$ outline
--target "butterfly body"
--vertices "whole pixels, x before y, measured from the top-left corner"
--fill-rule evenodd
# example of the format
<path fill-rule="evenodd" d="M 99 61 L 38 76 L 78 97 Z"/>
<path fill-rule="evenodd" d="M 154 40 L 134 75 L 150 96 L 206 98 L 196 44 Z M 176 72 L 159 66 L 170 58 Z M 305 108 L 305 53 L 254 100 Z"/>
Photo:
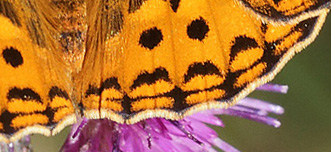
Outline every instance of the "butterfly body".
<path fill-rule="evenodd" d="M 65 126 L 75 122 L 75 114 L 94 119 L 107 118 L 117 122 L 130 124 L 150 118 L 158 117 L 177 120 L 199 111 L 214 108 L 226 108 L 234 104 L 257 87 L 271 80 L 291 57 L 313 41 L 321 27 L 329 10 L 331 1 L 303 1 L 299 3 L 284 1 L 279 2 L 259 1 L 211 0 L 168 0 L 163 0 L 65 1 L 27 1 L 0 1 L 0 27 L 7 30 L 0 32 L 0 46 L 2 53 L 0 66 L 3 70 L 0 77 L 0 127 L 3 141 L 13 141 L 24 135 L 37 132 L 47 135 L 55 134 Z"/>

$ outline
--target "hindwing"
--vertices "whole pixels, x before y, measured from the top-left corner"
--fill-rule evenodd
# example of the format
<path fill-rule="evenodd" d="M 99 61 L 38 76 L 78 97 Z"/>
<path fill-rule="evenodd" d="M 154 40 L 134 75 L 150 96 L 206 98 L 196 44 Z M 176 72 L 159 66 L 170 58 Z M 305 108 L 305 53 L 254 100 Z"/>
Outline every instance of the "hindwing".
<path fill-rule="evenodd" d="M 148 118 L 159 117 L 178 120 L 185 116 L 205 109 L 218 108 L 225 108 L 234 104 L 257 87 L 271 80 L 291 57 L 313 41 L 324 21 L 328 10 L 324 5 L 330 5 L 326 2 L 310 9 L 319 9 L 318 13 L 290 22 L 264 22 L 243 5 L 235 1 L 182 0 L 178 1 L 152 0 L 141 1 L 135 0 L 128 1 L 114 1 L 110 3 L 102 2 L 87 5 L 90 10 L 88 14 L 103 14 L 88 22 L 91 33 L 87 33 L 88 40 L 86 56 L 82 70 L 76 79 L 81 97 L 79 104 L 85 116 L 89 118 L 108 118 L 120 123 L 134 123 Z M 300 16 L 300 11 L 291 15 Z M 105 28 L 109 25 L 115 25 L 114 28 Z M 271 15 L 269 18 L 278 18 Z M 89 75 L 85 73 L 94 73 Z"/>

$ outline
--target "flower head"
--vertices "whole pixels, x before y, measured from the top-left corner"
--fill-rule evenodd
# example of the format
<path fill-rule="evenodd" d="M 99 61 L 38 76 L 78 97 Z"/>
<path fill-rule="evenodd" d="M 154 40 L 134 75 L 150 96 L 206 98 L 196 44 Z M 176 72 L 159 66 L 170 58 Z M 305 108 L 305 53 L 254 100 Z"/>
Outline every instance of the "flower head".
<path fill-rule="evenodd" d="M 14 142 L 12 142 L 8 144 L 4 142 L 0 142 L 0 152 L 31 152 L 32 150 L 30 143 L 31 139 L 30 141 L 30 136 L 26 136 L 22 138 L 21 139 Z"/>
<path fill-rule="evenodd" d="M 161 118 L 156 118 L 148 119 L 132 125 L 120 124 L 106 119 L 94 120 L 83 119 L 73 127 L 71 132 L 62 148 L 62 151 L 67 152 L 71 151 L 90 152 L 106 152 L 110 151 L 117 152 L 134 152 L 153 151 L 160 152 L 181 151 L 194 152 L 199 151 L 203 152 L 208 151 L 216 151 L 215 147 L 230 152 L 236 152 L 238 150 L 220 139 L 215 131 L 208 126 L 208 124 L 224 127 L 223 122 L 216 116 L 221 115 L 229 115 L 252 120 L 275 127 L 280 127 L 280 122 L 276 119 L 268 116 L 269 113 L 282 114 L 284 111 L 282 107 L 277 105 L 272 104 L 253 98 L 246 98 L 238 102 L 239 103 L 234 106 L 227 109 L 220 109 L 203 111 L 187 117 L 178 121 L 174 121 Z M 287 86 L 266 84 L 257 90 L 271 91 L 283 93 L 287 92 Z"/>

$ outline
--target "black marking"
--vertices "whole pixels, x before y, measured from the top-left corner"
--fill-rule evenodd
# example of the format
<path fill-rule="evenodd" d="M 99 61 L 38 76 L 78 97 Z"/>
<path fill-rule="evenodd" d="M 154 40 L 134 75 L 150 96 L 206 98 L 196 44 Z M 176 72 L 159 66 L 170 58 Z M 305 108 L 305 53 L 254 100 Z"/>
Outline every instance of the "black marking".
<path fill-rule="evenodd" d="M 128 95 L 125 94 L 123 98 L 123 102 L 122 100 L 121 104 L 123 108 L 123 109 L 121 113 L 124 118 L 130 118 L 128 117 L 132 114 L 131 109 L 132 98 L 131 100 Z"/>
<path fill-rule="evenodd" d="M 67 92 L 61 89 L 56 86 L 53 86 L 50 90 L 48 94 L 49 98 L 52 100 L 57 96 L 63 98 L 67 100 L 69 100 L 69 97 Z"/>
<path fill-rule="evenodd" d="M 276 50 L 277 45 L 280 45 L 284 40 L 285 39 L 290 36 L 295 32 L 301 32 L 302 34 L 298 39 L 297 41 L 299 42 L 304 40 L 310 35 L 313 30 L 312 30 L 315 26 L 315 24 L 317 20 L 318 17 L 314 17 L 316 18 L 312 18 L 302 21 L 290 30 L 292 31 L 283 37 L 279 39 L 272 42 L 265 42 L 265 47 L 266 51 L 264 52 L 274 52 L 275 48 Z M 293 45 L 288 48 L 285 48 L 286 50 L 283 50 L 281 54 L 277 55 L 279 56 L 282 56 L 286 51 L 288 49 L 292 47 L 295 43 Z M 278 60 L 278 56 L 277 59 L 276 59 L 272 60 L 272 61 L 276 62 L 276 60 Z M 271 58 L 270 57 L 269 60 L 270 62 L 271 60 Z M 265 61 L 268 61 L 266 58 Z"/>
<path fill-rule="evenodd" d="M 187 72 L 184 76 L 184 83 L 186 83 L 190 81 L 193 78 L 199 75 L 205 76 L 208 75 L 218 75 L 222 76 L 219 69 L 212 63 L 209 61 L 201 63 L 202 62 L 196 62 L 190 65 Z"/>
<path fill-rule="evenodd" d="M 242 90 L 246 85 L 244 85 L 241 87 L 236 87 L 236 88 L 233 86 L 236 82 L 238 77 L 248 70 L 249 70 L 259 64 L 263 59 L 263 57 L 260 59 L 259 59 L 252 64 L 249 68 L 237 71 L 232 73 L 230 71 L 227 75 L 224 82 L 217 88 L 224 90 L 226 90 L 225 94 L 222 98 L 222 100 L 229 100 Z M 251 38 L 244 35 L 243 35 L 236 37 L 231 48 L 230 61 L 231 62 L 240 51 L 243 51 L 248 49 L 253 48 L 259 47 L 258 44 L 254 38 Z M 267 26 L 262 25 L 261 30 L 266 30 L 268 29 L 263 29 L 264 27 L 267 28 Z M 265 56 L 265 51 L 266 53 L 265 49 L 264 52 L 263 56 Z"/>
<path fill-rule="evenodd" d="M 290 47 L 289 48 L 285 48 L 285 50 L 281 51 L 281 53 L 277 56 L 273 54 L 275 48 L 276 50 L 276 46 L 281 44 L 286 37 L 290 36 L 295 32 L 302 32 L 302 34 L 298 39 L 296 43 L 303 41 L 312 34 L 313 30 L 312 29 L 314 28 L 317 21 L 318 17 L 314 17 L 316 18 L 311 18 L 303 21 L 298 24 L 292 29 L 290 33 L 289 33 L 285 36 L 273 42 L 265 42 L 265 48 L 264 55 L 262 59 L 263 62 L 264 60 L 267 64 L 267 68 L 266 71 L 271 71 L 272 69 L 282 56 L 286 53 L 288 49 L 292 47 L 294 44 Z"/>
<path fill-rule="evenodd" d="M 165 97 L 174 99 L 174 103 L 172 108 L 162 108 L 165 109 L 172 110 L 178 112 L 185 112 L 182 110 L 184 110 L 192 106 L 193 105 L 188 105 L 185 100 L 187 97 L 193 94 L 197 94 L 201 92 L 208 91 L 212 91 L 216 89 L 220 89 L 221 85 L 217 85 L 219 86 L 215 86 L 208 88 L 200 90 L 184 91 L 177 86 L 169 92 L 164 93 L 153 96 L 142 96 L 132 99 L 126 96 L 125 98 L 124 96 L 124 102 L 122 102 L 122 106 L 124 107 L 124 104 L 128 106 L 127 110 L 128 109 L 130 108 L 129 102 L 130 103 L 145 99 L 155 99 Z M 128 114 L 123 112 L 123 113 L 120 114 L 126 116 L 122 116 L 126 119 L 130 118 L 130 117 L 139 112 L 139 111 L 135 112 L 130 112 L 132 113 L 128 115 Z"/>
<path fill-rule="evenodd" d="M 54 114 L 59 110 L 62 108 L 66 108 L 68 106 L 62 105 L 64 106 L 55 107 L 57 108 L 52 108 L 49 106 L 47 106 L 46 110 L 42 113 L 45 115 L 49 118 L 49 121 L 47 125 L 50 126 L 55 126 L 57 122 L 53 121 L 54 119 Z M 71 100 L 70 99 L 67 93 L 67 92 L 61 89 L 56 86 L 53 86 L 50 90 L 48 95 L 51 100 L 52 100 L 57 96 L 63 98 L 67 100 Z"/>
<path fill-rule="evenodd" d="M 40 95 L 33 91 L 32 89 L 28 88 L 20 89 L 15 87 L 11 89 L 10 89 L 7 95 L 7 100 L 8 98 L 9 102 L 13 99 L 20 99 L 24 101 L 34 100 L 40 103 L 43 103 L 41 99 Z"/>
<path fill-rule="evenodd" d="M 2 15 L 10 19 L 13 24 L 20 27 L 21 26 L 22 26 L 18 16 L 16 10 L 14 10 L 14 8 L 13 4 L 7 1 L 1 0 L 0 3 L 0 15 Z"/>
<path fill-rule="evenodd" d="M 80 110 L 81 111 L 84 111 L 85 107 L 84 109 L 84 106 L 82 102 L 78 103 L 77 105 Z M 83 113 L 82 112 L 80 113 L 81 115 L 79 116 L 83 116 Z"/>
<path fill-rule="evenodd" d="M 5 49 L 4 49 L 2 53 L 3 58 L 5 59 L 6 63 L 11 65 L 12 67 L 16 68 L 21 65 L 23 64 L 23 58 L 20 52 L 16 49 L 12 47 L 10 47 Z"/>
<path fill-rule="evenodd" d="M 51 107 L 47 106 L 46 110 L 43 112 L 41 113 L 45 115 L 49 118 L 48 124 L 47 122 L 47 126 L 55 126 L 57 122 L 52 121 L 54 120 L 54 115 L 57 111 L 57 110 L 61 108 L 57 108 L 53 109 Z"/>
<path fill-rule="evenodd" d="M 142 33 L 140 36 L 139 44 L 142 46 L 151 50 L 158 45 L 159 45 L 159 43 L 163 40 L 163 36 L 161 30 L 157 29 L 159 28 L 154 27 L 152 28 L 151 28 L 143 32 Z"/>
<path fill-rule="evenodd" d="M 190 95 L 205 91 L 210 91 L 218 89 L 226 90 L 225 95 L 217 100 L 220 100 L 220 102 L 224 102 L 228 99 L 232 99 L 236 95 L 244 88 L 245 88 L 247 84 L 243 85 L 242 87 L 234 88 L 233 85 L 238 77 L 242 74 L 248 70 L 240 70 L 233 73 L 227 73 L 225 81 L 222 84 L 201 90 L 184 91 L 177 86 L 169 92 L 164 93 L 153 96 L 143 96 L 131 99 L 125 94 L 122 100 L 122 107 L 125 109 L 119 113 L 124 119 L 128 119 L 141 111 L 135 112 L 130 111 L 131 107 L 131 103 L 137 101 L 144 99 L 154 99 L 163 97 L 167 97 L 172 98 L 175 100 L 173 108 L 163 108 L 165 109 L 172 110 L 181 113 L 188 109 L 191 105 L 186 104 L 185 99 Z M 273 70 L 274 66 L 279 60 L 281 56 L 276 56 L 271 53 L 273 52 L 269 50 L 267 46 L 268 42 L 265 42 L 265 46 L 263 47 L 264 51 L 263 57 L 258 61 L 253 64 L 249 69 L 250 69 L 262 62 L 266 62 L 268 65 L 265 72 L 262 74 L 265 74 Z M 298 39 L 304 40 L 309 37 L 311 33 L 317 18 L 312 18 L 314 19 L 309 19 L 300 23 L 296 26 L 292 32 L 298 31 L 303 32 L 303 36 Z M 257 47 L 257 44 L 254 39 L 251 39 L 249 45 L 243 48 Z M 202 70 L 202 76 L 208 72 Z M 205 62 L 203 63 L 197 63 L 201 66 L 206 64 Z M 215 66 L 213 71 L 219 71 Z M 273 44 L 278 46 L 278 41 Z M 211 69 L 214 66 L 212 63 Z M 144 72 L 148 75 L 149 73 Z M 201 67 L 197 69 L 202 69 Z M 194 71 L 196 70 L 191 70 Z"/>
<path fill-rule="evenodd" d="M 185 102 L 185 98 L 189 95 L 190 95 L 189 93 L 185 92 L 178 87 L 176 85 L 175 87 L 172 91 L 167 94 L 167 96 L 174 98 L 174 103 L 172 111 L 173 110 L 177 112 L 179 112 L 188 107 L 190 106 Z"/>
<path fill-rule="evenodd" d="M 179 6 L 180 0 L 170 0 L 171 7 L 174 12 L 177 12 L 177 10 Z"/>
<path fill-rule="evenodd" d="M 259 61 L 254 63 L 249 69 L 253 68 L 253 67 L 262 62 L 268 63 L 266 68 L 265 71 L 260 77 L 264 75 L 268 74 L 273 70 L 275 66 L 279 61 L 282 56 L 287 52 L 287 50 L 283 50 L 281 54 L 277 56 L 273 53 L 276 46 L 280 44 L 283 40 L 285 38 L 298 31 L 302 32 L 302 36 L 298 39 L 298 41 L 302 41 L 306 39 L 306 38 L 310 36 L 317 21 L 318 17 L 308 19 L 297 24 L 287 35 L 273 42 L 264 42 L 264 52 L 263 56 Z M 227 90 L 225 96 L 220 100 L 225 100 L 230 99 L 240 92 L 247 84 L 242 87 L 237 88 L 233 88 L 232 84 L 233 85 L 236 81 L 236 78 L 248 70 L 240 70 L 233 73 L 228 73 L 224 82 L 222 85 L 218 86 L 218 88 Z M 254 45 L 254 42 L 250 43 Z M 290 48 L 285 48 L 288 49 Z"/>
<path fill-rule="evenodd" d="M 192 106 L 193 105 L 188 105 L 185 100 L 187 97 L 193 94 L 197 94 L 201 92 L 208 91 L 210 91 L 221 88 L 220 87 L 220 85 L 216 86 L 200 90 L 184 91 L 177 86 L 169 92 L 166 93 L 153 96 L 143 96 L 132 99 L 128 98 L 126 102 L 128 103 L 129 102 L 131 103 L 137 101 L 145 99 L 155 99 L 164 97 L 173 98 L 174 100 L 173 108 L 163 108 L 165 109 L 172 110 L 178 112 L 184 112 L 183 110 Z M 127 115 L 126 118 L 128 118 L 132 115 Z M 131 113 L 134 115 L 136 112 Z"/>
<path fill-rule="evenodd" d="M 85 92 L 85 96 L 86 98 L 91 95 L 93 95 L 100 96 L 101 92 L 99 88 L 95 86 L 91 85 L 89 85 L 89 87 L 87 91 Z"/>
<path fill-rule="evenodd" d="M 140 9 L 141 5 L 147 0 L 130 0 L 129 2 L 129 6 L 128 11 L 129 13 L 133 13 L 137 10 Z"/>
<path fill-rule="evenodd" d="M 16 127 L 12 127 L 12 120 L 17 117 L 20 116 L 27 116 L 30 114 L 16 113 L 10 113 L 10 112 L 6 110 L 4 111 L 0 114 L 0 121 L 3 125 L 4 130 L 1 130 L 1 132 L 7 134 L 7 135 L 11 135 L 15 133 L 21 129 L 21 128 L 25 128 L 27 126 Z M 42 112 L 33 112 L 33 114 L 45 114 Z M 37 124 L 41 124 L 39 123 L 34 123 Z M 46 126 L 51 127 L 53 126 L 48 126 L 48 125 Z M 28 125 L 31 126 L 33 125 Z"/>
<path fill-rule="evenodd" d="M 106 89 L 113 88 L 117 90 L 120 90 L 121 88 L 120 84 L 118 83 L 118 79 L 114 77 L 112 77 L 107 79 L 102 83 L 101 88 L 101 92 Z"/>
<path fill-rule="evenodd" d="M 198 39 L 196 40 L 202 41 L 206 36 L 209 31 L 209 27 L 205 20 L 201 17 L 199 18 L 201 19 L 197 19 L 191 22 L 191 24 L 187 26 L 187 33 L 189 37 L 189 38 L 194 39 Z"/>
<path fill-rule="evenodd" d="M 242 90 L 245 86 L 244 84 L 243 87 L 238 87 L 236 88 L 232 86 L 234 85 L 237 80 L 238 77 L 248 70 L 260 63 L 263 57 L 262 58 L 256 61 L 248 68 L 243 70 L 239 70 L 235 72 L 229 72 L 226 76 L 225 81 L 219 86 L 216 87 L 219 89 L 226 90 L 225 94 L 222 98 L 217 100 L 224 100 L 222 101 L 229 100 Z M 259 47 L 258 44 L 254 38 L 251 38 L 244 35 L 236 37 L 231 48 L 230 61 L 231 62 L 240 51 L 247 50 L 247 49 Z M 261 30 L 263 30 L 264 26 L 262 24 Z"/>
<path fill-rule="evenodd" d="M 5 131 L 0 131 L 5 133 L 7 133 L 5 134 L 11 135 L 17 131 L 19 130 L 12 127 L 11 126 L 11 121 L 16 117 L 20 115 L 21 114 L 14 114 L 9 112 L 9 111 L 6 110 L 0 114 L 0 121 L 3 125 L 3 130 Z"/>
<path fill-rule="evenodd" d="M 312 29 L 314 28 L 317 21 L 319 17 L 313 17 L 315 18 L 310 18 L 301 22 L 297 25 L 296 24 L 295 30 L 298 31 L 302 32 L 302 36 L 299 39 L 299 41 L 302 41 L 312 34 L 313 30 Z"/>
<path fill-rule="evenodd" d="M 259 14 L 263 16 L 263 17 L 267 17 L 273 20 L 287 22 L 296 17 L 300 16 L 304 13 L 308 14 L 312 12 L 310 11 L 314 11 L 326 8 L 330 8 L 331 4 L 331 0 L 318 0 L 314 1 L 317 2 L 313 5 L 297 13 L 289 15 L 287 14 L 288 12 L 287 10 L 281 11 L 276 10 L 272 5 L 268 4 L 264 5 L 260 7 L 254 7 L 254 2 L 252 1 L 244 0 L 240 0 L 248 7 L 249 7 Z M 276 5 L 278 5 L 281 0 L 273 0 Z M 297 8 L 301 6 L 304 6 L 304 3 L 301 3 L 300 6 L 295 6 L 295 8 Z"/>
<path fill-rule="evenodd" d="M 231 48 L 231 53 L 230 57 L 231 59 L 229 60 L 233 60 L 237 54 L 241 51 L 246 50 L 251 48 L 255 48 L 258 47 L 258 44 L 254 38 L 252 38 L 245 36 L 238 36 L 240 37 L 236 37 L 234 42 L 232 42 L 233 44 Z"/>
<path fill-rule="evenodd" d="M 132 86 L 130 86 L 131 91 L 132 90 L 144 84 L 150 85 L 154 83 L 159 80 L 163 80 L 169 82 L 170 82 L 170 80 L 168 72 L 165 68 L 159 67 L 161 68 L 156 68 L 153 73 L 144 72 L 138 76 L 136 80 L 134 81 Z"/>
<path fill-rule="evenodd" d="M 245 87 L 245 85 L 242 86 L 244 87 L 233 87 L 233 83 L 234 85 L 237 80 L 237 76 L 238 77 L 245 72 L 247 71 L 245 70 L 240 70 L 233 73 L 229 72 L 226 77 L 225 81 L 219 86 L 216 87 L 223 90 L 227 90 L 226 91 L 224 95 L 221 99 L 214 99 L 216 100 L 220 100 L 224 101 L 229 100 L 231 99 Z"/>
<path fill-rule="evenodd" d="M 277 45 L 281 43 L 281 40 L 277 40 L 274 42 L 268 42 L 270 43 L 266 42 L 265 43 L 265 49 L 269 51 L 274 52 L 275 48 L 276 50 Z"/>
<path fill-rule="evenodd" d="M 276 5 L 279 5 L 277 4 L 283 0 L 273 0 Z"/>
<path fill-rule="evenodd" d="M 268 26 L 267 28 L 267 24 L 262 22 L 261 24 L 261 28 L 260 28 L 263 34 L 266 34 Z"/>
<path fill-rule="evenodd" d="M 134 112 L 132 112 L 130 108 L 131 108 L 131 103 L 137 101 L 145 99 L 155 99 L 165 97 L 169 97 L 174 99 L 174 104 L 173 108 L 163 108 L 166 109 L 173 110 L 177 112 L 180 112 L 186 108 L 190 107 L 189 106 L 189 105 L 185 103 L 185 98 L 189 95 L 193 93 L 196 93 L 200 91 L 193 91 L 185 92 L 178 87 L 176 85 L 175 88 L 171 90 L 172 91 L 166 93 L 153 96 L 142 96 L 132 99 L 127 96 L 124 97 L 124 102 L 122 102 L 122 108 L 123 106 L 125 110 L 126 108 L 126 112 L 123 111 L 124 114 L 126 119 L 131 118 L 129 117 L 133 115 L 138 112 L 140 111 Z M 125 114 L 129 111 L 130 111 L 130 112 L 129 116 L 128 114 Z"/>

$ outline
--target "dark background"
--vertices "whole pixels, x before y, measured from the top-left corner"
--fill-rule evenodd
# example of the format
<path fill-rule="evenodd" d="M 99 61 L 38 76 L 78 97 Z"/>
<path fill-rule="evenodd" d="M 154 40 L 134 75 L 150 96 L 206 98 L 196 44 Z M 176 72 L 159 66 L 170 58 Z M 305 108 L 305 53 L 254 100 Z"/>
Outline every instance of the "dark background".
<path fill-rule="evenodd" d="M 326 22 L 315 42 L 310 45 L 302 52 L 296 55 L 284 68 L 276 77 L 272 82 L 282 84 L 287 84 L 289 88 L 288 94 L 282 94 L 259 92 L 254 92 L 251 96 L 278 104 L 285 108 L 285 113 L 280 116 L 274 116 L 282 122 L 282 126 L 276 129 L 270 126 L 239 118 L 227 116 L 221 116 L 226 126 L 225 128 L 214 128 L 218 131 L 221 138 L 240 150 L 244 152 L 308 152 L 314 152 L 331 151 L 331 15 L 329 14 Z M 33 147 L 35 152 L 54 152 L 58 151 L 64 141 L 69 130 L 68 128 L 54 137 L 49 138 L 39 135 L 32 135 L 32 141 Z"/>

